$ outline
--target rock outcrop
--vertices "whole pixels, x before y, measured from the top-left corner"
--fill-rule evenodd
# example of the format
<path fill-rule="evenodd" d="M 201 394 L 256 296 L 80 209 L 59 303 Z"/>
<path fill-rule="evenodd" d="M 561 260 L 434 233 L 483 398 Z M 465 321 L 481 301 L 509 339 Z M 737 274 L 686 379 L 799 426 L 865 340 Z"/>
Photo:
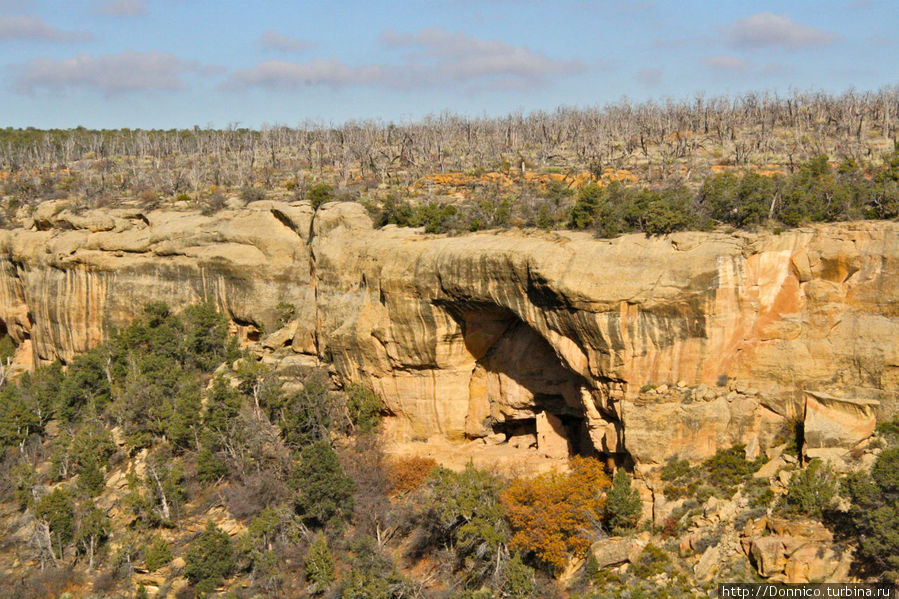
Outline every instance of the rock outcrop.
<path fill-rule="evenodd" d="M 133 318 L 147 301 L 163 301 L 177 307 L 206 298 L 216 303 L 251 340 L 262 334 L 269 351 L 292 351 L 330 364 L 345 379 L 370 384 L 385 400 L 391 412 L 386 433 L 396 443 L 439 437 L 451 443 L 526 437 L 522 451 L 534 451 L 531 440 L 551 423 L 551 453 L 597 451 L 651 465 L 675 456 L 698 460 L 738 441 L 762 452 L 791 421 L 805 419 L 810 403 L 822 444 L 834 437 L 843 447 L 863 439 L 873 420 L 895 413 L 899 368 L 899 225 L 887 221 L 818 225 L 778 234 L 681 233 L 655 238 L 633 235 L 601 241 L 581 233 L 481 233 L 455 237 L 434 236 L 390 226 L 376 231 L 361 204 L 332 202 L 314 211 L 308 203 L 262 202 L 212 215 L 157 211 L 115 210 L 74 214 L 62 203 L 47 203 L 35 212 L 31 228 L 0 232 L 0 326 L 16 343 L 24 363 L 72 358 Z M 832 412 L 849 409 L 858 419 L 843 431 L 834 430 Z M 277 331 L 283 306 L 293 306 L 293 320 Z M 665 385 L 681 395 L 645 391 Z"/>
<path fill-rule="evenodd" d="M 833 534 L 819 522 L 811 520 L 790 520 L 772 517 L 764 517 L 759 520 L 747 522 L 741 538 L 743 548 L 758 570 L 759 575 L 773 582 L 799 583 L 820 582 L 838 582 L 846 580 L 851 562 L 851 554 L 833 543 Z"/>

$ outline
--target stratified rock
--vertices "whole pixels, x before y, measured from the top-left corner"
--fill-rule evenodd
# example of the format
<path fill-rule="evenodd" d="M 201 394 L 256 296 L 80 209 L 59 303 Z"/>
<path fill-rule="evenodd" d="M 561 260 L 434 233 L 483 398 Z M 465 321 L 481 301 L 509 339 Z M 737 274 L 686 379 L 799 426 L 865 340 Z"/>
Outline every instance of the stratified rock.
<path fill-rule="evenodd" d="M 262 342 L 273 351 L 286 349 L 328 363 L 346 380 L 369 384 L 383 397 L 391 415 L 385 422 L 385 436 L 399 444 L 438 436 L 458 446 L 499 432 L 507 422 L 533 422 L 541 412 L 561 420 L 571 452 L 598 450 L 651 465 L 679 456 L 696 462 L 737 442 L 764 453 L 789 421 L 808 413 L 813 443 L 849 443 L 870 427 L 870 415 L 896 412 L 894 390 L 899 384 L 899 275 L 899 223 L 869 222 L 816 225 L 779 234 L 680 233 L 667 237 L 628 236 L 600 241 L 585 233 L 480 233 L 446 238 L 391 226 L 376 230 L 362 205 L 331 202 L 314 211 L 308 202 L 263 202 L 206 216 L 193 212 L 120 210 L 74 212 L 67 202 L 42 204 L 34 213 L 33 228 L 0 232 L 0 323 L 19 346 L 17 361 L 36 364 L 82 352 L 137 316 L 145 302 L 163 301 L 176 308 L 207 298 L 224 311 L 248 338 L 273 330 Z M 801 389 L 882 402 L 846 430 L 834 429 L 816 406 L 806 411 Z M 293 305 L 291 324 L 279 329 L 280 305 Z M 656 384 L 655 402 L 644 402 L 639 389 Z M 729 378 L 739 382 L 741 391 L 716 386 Z"/>

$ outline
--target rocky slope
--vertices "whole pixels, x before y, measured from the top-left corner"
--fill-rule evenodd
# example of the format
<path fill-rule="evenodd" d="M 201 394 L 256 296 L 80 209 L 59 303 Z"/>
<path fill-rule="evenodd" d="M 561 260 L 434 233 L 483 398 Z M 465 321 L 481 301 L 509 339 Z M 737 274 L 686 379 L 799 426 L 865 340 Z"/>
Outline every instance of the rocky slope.
<path fill-rule="evenodd" d="M 0 327 L 18 344 L 17 363 L 24 365 L 71 356 L 102 340 L 112 329 L 131 320 L 147 301 L 163 301 L 175 307 L 207 298 L 219 305 L 247 337 L 280 354 L 289 351 L 331 364 L 344 379 L 366 382 L 383 396 L 391 412 L 385 434 L 395 443 L 435 448 L 446 458 L 460 445 L 489 457 L 511 452 L 525 459 L 598 451 L 617 461 L 652 466 L 675 456 L 698 461 L 736 443 L 746 443 L 750 456 L 780 442 L 794 421 L 804 421 L 807 453 L 844 452 L 871 434 L 875 422 L 895 414 L 899 361 L 899 225 L 888 221 L 811 226 L 778 234 L 683 233 L 658 238 L 630 235 L 609 241 L 577 233 L 503 233 L 442 237 L 391 227 L 375 230 L 362 205 L 330 203 L 315 211 L 309 204 L 262 201 L 209 216 L 183 212 L 115 210 L 74 214 L 61 202 L 41 205 L 26 228 L 0 232 Z"/>

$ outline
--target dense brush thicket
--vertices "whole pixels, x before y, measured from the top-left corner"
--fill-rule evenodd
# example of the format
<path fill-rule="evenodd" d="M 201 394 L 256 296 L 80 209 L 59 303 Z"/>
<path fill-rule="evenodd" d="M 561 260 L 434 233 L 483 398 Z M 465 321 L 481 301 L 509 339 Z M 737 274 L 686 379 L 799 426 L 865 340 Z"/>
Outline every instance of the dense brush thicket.
<path fill-rule="evenodd" d="M 738 492 L 750 502 L 741 520 L 771 512 L 820 519 L 857 547 L 863 574 L 896 582 L 899 515 L 899 421 L 880 426 L 881 450 L 871 471 L 841 478 L 818 461 L 798 471 L 778 502 L 766 481 L 752 478 L 763 461 L 747 461 L 742 446 L 720 451 L 699 466 L 673 460 L 660 470 L 665 496 L 682 504 L 659 529 L 640 522 L 642 505 L 628 475 L 619 469 L 611 482 L 599 461 L 574 457 L 569 472 L 508 479 L 470 465 L 457 473 L 420 457 L 386 458 L 376 435 L 383 405 L 369 389 L 353 385 L 337 391 L 325 371 L 310 370 L 299 385 L 286 385 L 265 363 L 238 350 L 222 316 L 209 304 L 194 305 L 177 315 L 162 304 L 150 304 L 140 318 L 103 344 L 69 361 L 41 367 L 0 387 L 0 498 L 32 531 L 4 542 L 3 548 L 37 564 L 14 583 L 13 594 L 24 597 L 55 595 L 66 589 L 91 587 L 95 596 L 148 595 L 142 581 L 153 574 L 162 596 L 177 587 L 176 597 L 202 596 L 224 588 L 234 597 L 281 595 L 372 599 L 421 597 L 528 598 L 561 596 L 555 578 L 575 560 L 588 557 L 591 543 L 609 534 L 629 535 L 646 526 L 663 544 L 650 543 L 628 571 L 608 572 L 589 559 L 571 587 L 577 597 L 649 596 L 660 580 L 667 581 L 661 597 L 703 596 L 709 589 L 694 580 L 678 558 L 675 537 L 689 530 L 711 496 L 727 501 Z M 745 557 L 726 566 L 726 573 L 741 579 L 751 574 Z M 696 541 L 698 552 L 721 541 L 720 530 Z M 838 495 L 848 500 L 849 511 L 837 511 Z"/>
<path fill-rule="evenodd" d="M 636 527 L 632 491 L 626 491 L 621 515 L 603 505 L 608 480 L 597 460 L 577 460 L 571 473 L 511 481 L 472 467 L 458 473 L 437 467 L 432 460 L 417 458 L 386 460 L 376 439 L 382 404 L 368 388 L 350 385 L 338 392 L 325 372 L 312 369 L 290 393 L 271 369 L 238 349 L 227 333 L 227 321 L 210 303 L 191 306 L 178 315 L 162 304 L 149 304 L 140 318 L 104 343 L 64 364 L 45 365 L 0 388 L 0 443 L 3 453 L 2 500 L 13 502 L 32 521 L 34 534 L 17 551 L 40 566 L 31 576 L 24 575 L 15 592 L 32 597 L 89 578 L 98 597 L 129 589 L 141 594 L 136 572 L 160 573 L 169 585 L 179 577 L 189 583 L 178 595 L 206 594 L 239 578 L 247 591 L 234 590 L 235 596 L 272 593 L 370 598 L 423 596 L 425 586 L 402 573 L 411 564 L 430 561 L 445 595 L 536 597 L 569 556 L 583 555 L 593 538 L 603 533 L 603 521 L 614 519 L 617 531 Z M 222 530 L 231 517 L 244 529 L 236 537 Z M 552 514 L 541 514 L 544 502 L 554 503 Z"/>
<path fill-rule="evenodd" d="M 377 204 L 369 204 L 377 224 L 422 227 L 431 234 L 519 226 L 553 229 L 564 228 L 593 231 L 597 236 L 608 237 L 634 232 L 656 235 L 686 230 L 707 230 L 721 224 L 744 229 L 770 224 L 776 228 L 791 227 L 807 223 L 870 219 L 892 219 L 899 216 L 899 151 L 899 146 L 878 165 L 864 169 L 851 160 L 835 166 L 823 155 L 798 165 L 792 174 L 760 174 L 752 170 L 739 173 L 725 172 L 710 175 L 695 189 L 683 184 L 648 186 L 614 181 L 603 185 L 592 181 L 575 189 L 557 182 L 546 186 L 527 202 L 510 195 L 502 196 L 486 191 L 477 201 L 460 204 L 400 201 L 391 196 Z"/>
<path fill-rule="evenodd" d="M 747 228 L 771 220 L 774 226 L 794 226 L 802 222 L 896 217 L 896 155 L 892 150 L 899 139 L 899 89 L 887 88 L 875 92 L 764 94 L 633 103 L 483 118 L 443 114 L 408 123 L 350 122 L 338 127 L 312 123 L 289 127 L 170 130 L 70 130 L 0 129 L 0 224 L 21 224 L 34 206 L 45 200 L 68 199 L 73 210 L 126 204 L 144 209 L 193 206 L 208 215 L 235 203 L 269 198 L 310 200 L 315 207 L 332 200 L 364 202 L 382 223 L 425 227 L 428 232 L 457 232 L 509 226 L 590 229 L 605 237 L 635 230 L 651 234 L 709 227 L 719 222 Z"/>

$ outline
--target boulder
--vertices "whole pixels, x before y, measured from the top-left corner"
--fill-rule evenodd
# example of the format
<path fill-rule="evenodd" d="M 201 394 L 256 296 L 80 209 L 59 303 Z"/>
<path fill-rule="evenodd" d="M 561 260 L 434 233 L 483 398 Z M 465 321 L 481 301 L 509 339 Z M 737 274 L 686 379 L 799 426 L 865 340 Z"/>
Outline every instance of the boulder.
<path fill-rule="evenodd" d="M 786 467 L 787 463 L 783 456 L 778 455 L 767 462 L 757 471 L 753 475 L 754 478 L 763 479 L 771 478 L 777 475 L 779 471 Z"/>
<path fill-rule="evenodd" d="M 879 404 L 877 400 L 841 398 L 824 393 L 807 391 L 806 396 L 804 426 L 804 448 L 809 449 L 841 447 L 850 448 L 872 435 L 876 425 L 875 409 Z"/>
<path fill-rule="evenodd" d="M 776 574 L 783 572 L 787 562 L 784 543 L 786 539 L 780 536 L 764 536 L 751 539 L 749 554 L 759 573 L 763 577 L 768 578 Z"/>
<path fill-rule="evenodd" d="M 775 534 L 785 536 L 796 538 L 801 538 L 808 541 L 825 542 L 829 543 L 833 541 L 833 533 L 829 530 L 820 522 L 810 519 L 792 519 L 769 516 L 766 521 L 766 527 Z"/>
<path fill-rule="evenodd" d="M 634 561 L 641 553 L 647 544 L 647 540 L 625 537 L 611 537 L 594 542 L 591 546 L 590 550 L 600 568 L 608 567 Z"/>
<path fill-rule="evenodd" d="M 812 542 L 802 545 L 791 553 L 784 568 L 788 583 L 799 583 L 822 582 L 832 575 L 839 565 L 839 560 L 834 550 L 830 547 L 821 543 Z"/>
<path fill-rule="evenodd" d="M 694 573 L 698 580 L 702 581 L 707 580 L 719 569 L 722 555 L 721 545 L 717 544 L 707 548 L 697 563 L 694 567 Z"/>

